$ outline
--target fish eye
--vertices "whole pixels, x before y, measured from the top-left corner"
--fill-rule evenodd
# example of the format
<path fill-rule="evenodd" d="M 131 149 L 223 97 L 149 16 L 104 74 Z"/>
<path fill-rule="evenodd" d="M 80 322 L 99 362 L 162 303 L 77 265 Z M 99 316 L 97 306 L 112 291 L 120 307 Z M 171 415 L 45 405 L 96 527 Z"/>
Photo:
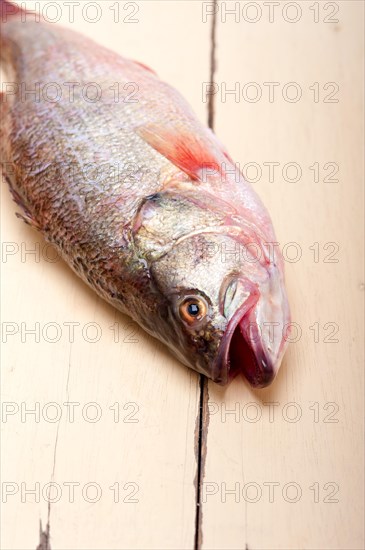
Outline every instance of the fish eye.
<path fill-rule="evenodd" d="M 207 304 L 203 298 L 194 296 L 184 297 L 184 300 L 180 303 L 179 308 L 179 314 L 182 320 L 189 325 L 192 325 L 196 323 L 201 321 L 206 316 L 208 309 Z"/>

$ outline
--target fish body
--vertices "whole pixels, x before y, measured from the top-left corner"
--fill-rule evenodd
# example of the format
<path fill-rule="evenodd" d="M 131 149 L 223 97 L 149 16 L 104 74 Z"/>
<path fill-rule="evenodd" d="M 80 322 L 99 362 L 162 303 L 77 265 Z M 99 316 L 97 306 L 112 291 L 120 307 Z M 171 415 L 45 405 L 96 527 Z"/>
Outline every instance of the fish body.
<path fill-rule="evenodd" d="M 277 372 L 286 347 L 285 331 L 289 321 L 289 309 L 284 284 L 283 263 L 270 218 L 261 201 L 212 131 L 202 125 L 181 95 L 144 65 L 123 57 L 68 29 L 34 20 L 5 0 L 1 0 L 1 57 L 10 78 L 1 98 L 1 153 L 4 169 L 14 198 L 22 210 L 21 217 L 44 235 L 76 273 L 103 298 L 139 323 L 146 331 L 164 342 L 183 363 L 222 384 L 241 371 L 253 386 L 262 387 L 271 382 Z"/>

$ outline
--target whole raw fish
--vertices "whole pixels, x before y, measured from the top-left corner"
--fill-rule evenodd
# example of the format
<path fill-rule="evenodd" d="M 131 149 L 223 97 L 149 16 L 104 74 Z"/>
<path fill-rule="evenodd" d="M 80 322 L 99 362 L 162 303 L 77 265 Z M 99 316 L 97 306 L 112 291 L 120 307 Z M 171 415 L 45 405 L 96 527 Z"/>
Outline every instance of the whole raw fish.
<path fill-rule="evenodd" d="M 1 97 L 1 150 L 4 170 L 24 220 L 36 228 L 55 246 L 72 269 L 102 297 L 138 322 L 146 331 L 164 342 L 183 363 L 222 384 L 238 373 L 243 373 L 253 386 L 262 387 L 273 381 L 286 347 L 289 310 L 284 285 L 283 262 L 268 213 L 260 200 L 211 130 L 202 125 L 179 93 L 142 64 L 123 58 L 83 36 L 52 24 L 35 21 L 34 16 L 17 8 L 5 0 L 1 0 L 1 57 L 9 76 Z"/>

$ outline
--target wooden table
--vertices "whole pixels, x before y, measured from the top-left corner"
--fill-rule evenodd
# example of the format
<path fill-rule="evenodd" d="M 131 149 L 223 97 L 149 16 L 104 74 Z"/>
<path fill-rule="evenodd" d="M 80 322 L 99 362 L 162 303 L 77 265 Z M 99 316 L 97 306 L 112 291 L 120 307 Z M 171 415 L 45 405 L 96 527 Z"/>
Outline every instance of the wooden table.
<path fill-rule="evenodd" d="M 75 7 L 75 22 L 71 24 L 67 6 L 60 2 L 61 23 L 81 31 L 122 54 L 148 64 L 184 94 L 203 122 L 207 122 L 206 84 L 210 82 L 213 10 L 217 10 L 215 25 L 214 122 L 215 131 L 269 208 L 286 261 L 287 285 L 296 329 L 277 380 L 267 389 L 254 391 L 238 378 L 225 389 L 204 381 L 173 359 L 163 347 L 98 298 L 60 261 L 37 233 L 14 217 L 15 209 L 5 185 L 1 185 L 3 362 L 2 367 L 2 549 L 35 549 L 40 542 L 39 521 L 45 550 L 49 521 L 51 550 L 142 549 L 363 549 L 363 233 L 363 66 L 364 6 L 361 1 L 319 2 L 218 2 L 148 0 L 118 3 L 99 1 L 99 12 L 85 0 Z M 58 16 L 52 2 L 46 13 L 53 20 Z"/>

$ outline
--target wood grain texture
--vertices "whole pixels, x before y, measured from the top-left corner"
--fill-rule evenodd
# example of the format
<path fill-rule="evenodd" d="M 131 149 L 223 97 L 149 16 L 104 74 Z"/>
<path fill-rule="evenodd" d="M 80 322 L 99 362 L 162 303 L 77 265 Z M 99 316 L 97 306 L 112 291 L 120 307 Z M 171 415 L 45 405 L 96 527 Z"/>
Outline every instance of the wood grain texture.
<path fill-rule="evenodd" d="M 347 1 L 329 3 L 340 8 L 336 15 L 319 2 L 317 15 L 311 8 L 315 2 L 298 2 L 302 15 L 296 23 L 285 22 L 296 14 L 281 1 L 269 23 L 268 7 L 258 2 L 219 2 L 216 27 L 215 129 L 218 136 L 251 179 L 263 172 L 254 185 L 272 215 L 279 242 L 289 258 L 301 254 L 297 262 L 286 261 L 287 283 L 294 321 L 301 338 L 291 344 L 275 383 L 268 389 L 253 391 L 239 378 L 225 389 L 210 383 L 205 394 L 202 443 L 207 442 L 202 456 L 200 518 L 203 549 L 355 549 L 363 547 L 363 235 L 361 225 L 363 217 L 363 2 Z M 93 294 L 54 254 L 38 234 L 14 217 L 16 209 L 3 182 L 1 193 L 3 343 L 1 376 L 3 401 L 9 414 L 2 417 L 2 481 L 19 490 L 2 505 L 1 547 L 7 550 L 34 550 L 39 542 L 39 519 L 44 529 L 49 517 L 51 550 L 152 549 L 194 548 L 196 509 L 196 477 L 195 432 L 199 414 L 199 377 L 172 359 L 166 350 Z M 207 104 L 202 90 L 209 79 L 211 15 L 203 16 L 207 3 L 186 0 L 169 2 L 150 0 L 120 4 L 120 24 L 113 23 L 113 2 L 101 2 L 102 16 L 96 24 L 78 17 L 70 24 L 65 8 L 60 22 L 84 33 L 121 54 L 144 62 L 184 94 L 202 121 L 207 121 Z M 61 497 L 49 507 L 42 491 L 51 480 L 61 488 Z M 334 88 L 323 88 L 330 81 L 338 85 L 337 103 L 323 102 Z M 283 99 L 283 93 L 293 94 L 299 85 L 303 95 L 297 103 Z M 39 483 L 40 499 L 21 493 Z M 21 411 L 39 406 L 39 421 Z M 283 167 L 289 163 L 299 164 L 302 174 L 296 183 L 294 167 Z M 279 163 L 270 182 L 268 163 Z M 273 102 L 269 102 L 269 82 L 275 82 Z M 239 89 L 239 97 L 221 94 L 225 90 Z M 224 9 L 238 9 L 240 13 L 224 17 Z M 39 341 L 25 330 L 33 328 L 39 332 Z M 256 102 L 248 101 L 261 89 L 262 98 Z M 70 406 L 63 403 L 74 403 L 74 422 L 70 418 Z M 339 172 L 329 181 L 334 164 L 339 166 Z M 324 17 L 338 19 L 338 23 L 324 23 Z M 313 98 L 318 81 L 319 102 Z M 70 502 L 71 483 L 74 487 L 74 502 Z M 293 81 L 297 87 L 283 87 Z"/>

